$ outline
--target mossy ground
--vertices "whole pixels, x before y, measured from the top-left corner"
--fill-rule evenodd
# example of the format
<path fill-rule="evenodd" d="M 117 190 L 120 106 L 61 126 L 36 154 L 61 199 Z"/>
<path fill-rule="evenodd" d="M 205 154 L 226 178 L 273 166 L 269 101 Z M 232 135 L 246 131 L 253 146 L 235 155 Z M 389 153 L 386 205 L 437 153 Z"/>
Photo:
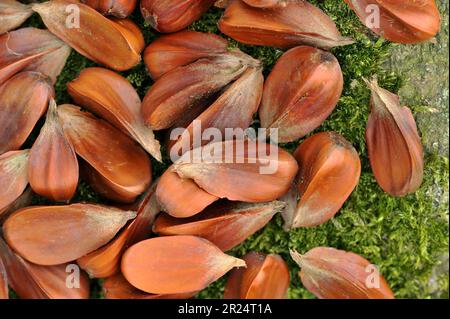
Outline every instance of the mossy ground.
<path fill-rule="evenodd" d="M 440 272 L 431 280 L 434 270 L 442 263 L 441 256 L 448 252 L 448 158 L 434 153 L 427 153 L 424 182 L 419 191 L 404 198 L 393 198 L 382 192 L 372 175 L 367 156 L 365 140 L 365 127 L 369 111 L 369 91 L 361 78 L 377 76 L 382 87 L 397 92 L 409 80 L 383 70 L 383 63 L 391 53 L 393 45 L 376 37 L 365 28 L 350 9 L 340 0 L 311 1 L 331 16 L 343 34 L 356 39 L 356 44 L 332 50 L 340 62 L 345 77 L 345 88 L 341 99 L 334 113 L 316 132 L 332 130 L 340 133 L 353 143 L 361 156 L 363 167 L 360 183 L 336 218 L 319 227 L 311 229 L 298 229 L 288 233 L 283 231 L 281 217 L 277 216 L 270 224 L 231 252 L 238 257 L 251 250 L 260 252 L 280 254 L 289 263 L 292 279 L 289 294 L 290 298 L 309 298 L 313 297 L 302 285 L 298 277 L 298 268 L 289 257 L 289 249 L 296 249 L 301 253 L 318 246 L 329 246 L 361 254 L 379 267 L 398 298 L 417 298 L 448 297 L 448 271 Z M 79 71 L 94 64 L 73 51 L 56 86 L 58 103 L 71 102 L 66 92 L 66 83 L 74 79 Z M 231 43 L 264 63 L 266 75 L 283 52 L 275 48 L 245 46 L 232 41 Z M 143 96 L 152 83 L 143 63 L 124 74 Z M 222 12 L 218 9 L 211 9 L 202 19 L 191 26 L 192 30 L 219 33 L 216 23 Z M 86 184 L 81 182 L 75 201 L 104 202 Z M 225 279 L 224 277 L 199 294 L 199 298 L 221 298 Z M 131 18 L 143 28 L 147 45 L 158 35 L 142 22 L 140 14 L 137 10 Z M 163 166 L 153 161 L 155 179 L 169 164 L 167 158 Z M 38 17 L 34 16 L 26 25 L 43 26 Z M 101 297 L 99 282 L 94 285 L 93 295 Z M 283 146 L 292 151 L 298 145 L 298 141 Z M 420 106 L 410 105 L 413 111 L 420 111 Z M 37 198 L 35 202 L 43 202 Z"/>

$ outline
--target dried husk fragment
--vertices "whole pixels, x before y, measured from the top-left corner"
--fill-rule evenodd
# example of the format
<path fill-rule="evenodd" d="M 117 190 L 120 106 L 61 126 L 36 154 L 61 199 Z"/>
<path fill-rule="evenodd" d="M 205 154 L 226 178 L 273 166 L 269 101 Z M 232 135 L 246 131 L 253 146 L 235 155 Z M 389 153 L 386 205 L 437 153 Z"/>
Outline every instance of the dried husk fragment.
<path fill-rule="evenodd" d="M 54 97 L 54 90 L 49 78 L 40 73 L 32 72 L 21 72 L 10 79 L 0 87 L 0 154 L 10 151 L 19 149 L 26 140 L 40 118 L 45 112 L 48 106 L 49 100 Z"/>
<path fill-rule="evenodd" d="M 116 208 L 91 204 L 74 204 L 66 206 L 40 206 L 25 208 L 11 215 L 5 222 L 3 226 L 4 236 L 9 246 L 22 257 L 31 262 L 40 265 L 58 265 L 75 260 L 107 244 L 128 221 L 136 217 L 136 213 L 131 211 L 124 211 Z"/>
<path fill-rule="evenodd" d="M 160 214 L 156 220 L 153 228 L 155 233 L 165 236 L 172 235 L 189 235 L 198 236 L 206 239 L 217 246 L 223 251 L 229 250 L 237 246 L 266 225 L 276 213 L 281 211 L 284 207 L 284 203 L 275 201 L 264 203 L 252 203 L 252 204 L 236 202 L 220 202 L 210 206 L 194 217 L 181 219 L 172 217 L 166 214 Z"/>
<path fill-rule="evenodd" d="M 184 66 L 203 58 L 211 58 L 228 52 L 228 44 L 226 40 L 214 34 L 199 32 L 189 30 L 185 30 L 172 34 L 164 35 L 155 40 L 145 49 L 143 58 L 152 79 L 156 80 L 166 73 L 180 66 Z"/>
<path fill-rule="evenodd" d="M 156 191 L 156 196 L 159 204 L 162 210 L 172 216 L 178 218 L 186 218 L 197 214 L 211 204 L 220 198 L 211 194 L 210 194 L 199 187 L 195 182 L 190 179 L 183 179 L 175 172 L 173 166 L 170 166 L 161 177 L 158 183 Z"/>
<path fill-rule="evenodd" d="M 405 1 L 389 0 L 344 0 L 353 9 L 360 19 L 362 23 L 374 32 L 390 41 L 405 44 L 410 44 L 419 43 L 431 39 L 439 32 L 440 26 L 440 16 L 439 11 L 434 0 Z"/>
<path fill-rule="evenodd" d="M 90 292 L 89 288 L 90 284 L 88 279 L 85 273 L 81 272 L 79 278 L 79 283 L 71 287 L 67 285 L 72 268 L 73 264 L 65 264 L 53 266 L 42 266 L 33 264 L 25 260 L 11 250 L 4 241 L 0 237 L 0 265 L 3 258 L 8 278 L 9 284 L 18 296 L 23 299 L 88 299 Z"/>
<path fill-rule="evenodd" d="M 149 239 L 138 243 L 128 249 L 123 256 L 121 269 L 124 276 L 134 287 L 146 292 L 156 294 L 173 294 L 188 293 L 201 290 L 222 276 L 234 267 L 245 267 L 245 261 L 225 254 L 221 250 L 205 239 L 193 236 L 168 236 Z"/>
<path fill-rule="evenodd" d="M 33 198 L 33 193 L 30 187 L 27 187 L 23 193 L 15 200 L 12 203 L 6 207 L 2 209 L 0 209 L 0 225 L 2 225 L 4 221 L 10 215 L 16 211 L 20 209 L 25 207 L 30 206 L 31 203 Z"/>
<path fill-rule="evenodd" d="M 34 71 L 43 73 L 51 78 L 54 84 L 57 77 L 60 73 L 70 52 L 70 47 L 46 30 L 31 28 L 24 28 L 9 32 L 0 36 L 0 84 L 22 70 Z"/>
<path fill-rule="evenodd" d="M 31 148 L 29 159 L 28 174 L 30 185 L 35 192 L 40 195 L 55 201 L 68 201 L 72 198 L 76 191 L 78 183 L 79 171 L 78 162 L 74 148 L 67 138 L 65 134 L 57 113 L 57 107 L 55 101 L 51 100 L 49 106 L 45 123 L 38 137 Z"/>
<path fill-rule="evenodd" d="M 29 150 L 23 150 L 19 151 L 11 151 L 4 154 L 0 155 L 0 187 L 1 191 L 0 198 L 0 210 L 2 216 L 4 211 L 19 198 L 26 188 L 28 184 L 28 174 L 27 174 L 29 155 Z"/>
<path fill-rule="evenodd" d="M 141 59 L 139 52 L 136 52 L 130 40 L 114 22 L 106 18 L 89 6 L 73 0 L 53 0 L 45 2 L 33 4 L 32 9 L 40 15 L 44 23 L 51 32 L 68 44 L 79 53 L 96 62 L 118 71 L 122 71 L 130 69 L 139 63 Z M 73 27 L 67 27 L 68 22 Z"/>
<path fill-rule="evenodd" d="M 290 154 L 277 146 L 249 140 L 230 140 L 230 141 L 211 143 L 201 148 L 195 149 L 184 154 L 173 166 L 176 173 L 182 178 L 191 179 L 202 189 L 215 196 L 235 201 L 252 202 L 265 202 L 274 200 L 283 196 L 289 189 L 298 169 L 297 161 Z"/>
<path fill-rule="evenodd" d="M 300 46 L 287 51 L 278 61 L 266 81 L 261 105 L 259 112 L 262 128 L 278 128 L 278 140 L 282 143 L 294 141 L 303 137 L 321 125 L 332 112 L 338 103 L 343 87 L 343 75 L 338 61 L 331 53 L 307 46 Z"/>
<path fill-rule="evenodd" d="M 219 129 L 224 139 L 227 139 L 226 134 L 226 129 L 242 129 L 242 132 L 249 127 L 253 120 L 253 115 L 257 112 L 262 97 L 264 80 L 261 68 L 248 68 L 242 76 L 229 86 L 219 98 L 209 107 L 196 118 L 197 124 L 201 124 L 201 133 L 210 128 Z M 170 148 L 172 153 L 181 155 L 194 147 L 194 131 L 195 124 L 191 123 L 186 130 Z M 201 145 L 207 144 L 209 140 L 202 140 Z"/>
<path fill-rule="evenodd" d="M 417 190 L 421 185 L 423 178 L 424 157 L 422 144 L 412 112 L 408 107 L 400 105 L 399 97 L 391 92 L 379 87 L 376 80 L 367 82 L 372 92 L 371 105 L 371 111 L 366 130 L 366 139 L 369 158 L 373 172 L 378 183 L 383 190 L 393 196 L 404 196 Z"/>
<path fill-rule="evenodd" d="M 125 78 L 118 74 L 109 70 L 101 68 L 85 68 L 77 78 L 68 84 L 68 91 L 75 102 L 106 120 L 129 135 L 134 139 L 149 153 L 158 160 L 161 161 L 160 143 L 155 139 L 153 131 L 144 124 L 141 113 L 141 101 L 137 93 L 130 83 Z"/>
<path fill-rule="evenodd" d="M 224 297 L 226 299 L 286 299 L 287 293 L 290 281 L 290 276 L 288 267 L 285 261 L 278 255 L 272 254 L 266 255 L 254 252 L 250 252 L 243 257 L 248 267 L 244 269 L 233 269 L 226 283 Z"/>
<path fill-rule="evenodd" d="M 97 250 L 77 260 L 78 265 L 88 273 L 90 277 L 99 278 L 106 278 L 114 275 L 120 272 L 120 262 L 123 252 L 132 245 L 149 237 L 153 223 L 157 214 L 161 211 L 156 200 L 155 193 L 156 185 L 153 185 L 145 195 L 138 206 L 136 218 L 127 225 L 111 242 Z"/>
<path fill-rule="evenodd" d="M 99 12 L 104 15 L 111 15 L 122 19 L 128 17 L 134 10 L 137 4 L 137 0 L 82 0 L 82 2 L 90 6 Z"/>
<path fill-rule="evenodd" d="M 250 6 L 242 1 L 232 1 L 226 9 L 225 12 L 219 22 L 219 29 L 225 34 L 238 41 L 246 44 L 257 45 L 272 46 L 282 48 L 291 48 L 303 44 L 328 49 L 333 47 L 347 45 L 353 43 L 354 41 L 341 35 L 333 21 L 321 10 L 306 1 L 297 1 L 288 3 L 284 6 L 273 8 L 258 8 Z"/>
<path fill-rule="evenodd" d="M 118 274 L 113 276 L 106 279 L 103 284 L 103 291 L 106 299 L 188 299 L 196 295 L 198 293 L 196 292 L 180 294 L 150 294 L 142 291 L 134 287 L 124 278 L 122 274 Z"/>
<path fill-rule="evenodd" d="M 145 97 L 142 104 L 142 113 L 146 122 L 152 129 L 157 130 L 169 128 L 173 126 L 175 122 L 191 109 L 196 108 L 201 101 L 206 99 L 237 78 L 246 71 L 249 66 L 256 66 L 260 63 L 239 51 L 234 51 L 233 53 L 219 56 L 213 59 L 202 59 L 188 65 L 179 67 L 167 73 L 163 76 L 150 88 Z"/>
<path fill-rule="evenodd" d="M 198 19 L 214 4 L 215 0 L 142 0 L 140 4 L 141 12 L 146 22 L 159 32 L 166 33 L 170 33 L 182 30 Z"/>
<path fill-rule="evenodd" d="M 320 225 L 331 219 L 339 210 L 350 195 L 358 183 L 361 171 L 361 164 L 358 153 L 354 148 L 345 138 L 338 134 L 333 132 L 323 132 L 314 135 L 302 142 L 295 152 L 294 155 L 299 165 L 299 172 L 297 178 L 296 188 L 299 199 L 295 209 L 289 214 L 284 214 L 285 222 L 285 228 L 312 227 Z"/>
<path fill-rule="evenodd" d="M 83 173 L 94 189 L 104 196 L 118 202 L 131 203 L 148 188 L 151 182 L 151 162 L 146 152 L 129 137 L 103 120 L 97 118 L 88 112 L 84 112 L 74 105 L 63 105 L 57 108 L 66 135 L 73 145 L 76 153 L 84 160 Z"/>
<path fill-rule="evenodd" d="M 370 264 L 368 260 L 354 253 L 327 247 L 317 247 L 303 255 L 291 250 L 291 255 L 294 260 L 301 268 L 299 275 L 303 285 L 312 293 L 317 297 L 321 299 L 394 299 L 394 295 L 385 279 L 378 271 L 375 265 Z"/>
<path fill-rule="evenodd" d="M 29 5 L 23 4 L 18 1 L 12 0 L 2 0 L 0 3 L 0 35 L 6 32 L 14 29 L 20 26 L 26 20 L 31 16 L 33 12 Z"/>

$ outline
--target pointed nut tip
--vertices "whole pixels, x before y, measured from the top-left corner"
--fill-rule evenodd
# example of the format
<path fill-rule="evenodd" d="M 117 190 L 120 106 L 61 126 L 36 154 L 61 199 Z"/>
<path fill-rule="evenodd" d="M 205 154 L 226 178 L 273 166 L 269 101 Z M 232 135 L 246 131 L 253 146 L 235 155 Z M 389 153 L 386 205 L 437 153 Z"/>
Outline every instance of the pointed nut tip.
<path fill-rule="evenodd" d="M 244 260 L 237 258 L 235 258 L 235 267 L 240 268 L 242 267 L 247 268 L 246 262 Z"/>
<path fill-rule="evenodd" d="M 343 37 L 341 40 L 342 45 L 348 45 L 356 43 L 357 42 L 353 39 L 349 37 Z"/>
<path fill-rule="evenodd" d="M 283 226 L 283 230 L 286 232 L 290 232 L 293 228 L 292 224 L 287 222 L 285 222 Z"/>
<path fill-rule="evenodd" d="M 366 79 L 368 78 L 362 77 L 363 80 L 369 88 L 373 90 L 374 89 L 378 86 L 378 80 L 375 74 L 370 80 Z"/>
<path fill-rule="evenodd" d="M 56 102 L 52 97 L 49 102 L 49 107 L 48 105 L 49 112 L 53 113 L 57 113 L 57 106 Z"/>
<path fill-rule="evenodd" d="M 290 249 L 290 254 L 293 260 L 301 267 L 302 267 L 303 263 L 303 256 L 300 254 L 295 250 Z"/>

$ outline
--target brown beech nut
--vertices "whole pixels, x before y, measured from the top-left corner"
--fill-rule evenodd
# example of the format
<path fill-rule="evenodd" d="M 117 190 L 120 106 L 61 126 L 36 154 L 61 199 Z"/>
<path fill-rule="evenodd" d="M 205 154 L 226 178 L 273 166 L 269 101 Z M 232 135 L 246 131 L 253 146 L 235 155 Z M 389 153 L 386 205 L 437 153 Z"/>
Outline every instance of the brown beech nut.
<path fill-rule="evenodd" d="M 225 254 L 221 250 L 207 240 L 193 236 L 168 236 L 149 239 L 138 243 L 128 249 L 123 256 L 121 268 L 124 277 L 135 287 L 143 291 L 154 294 L 173 294 L 188 293 L 201 290 L 222 276 L 234 267 L 245 267 L 245 261 Z"/>
<path fill-rule="evenodd" d="M 251 202 L 265 202 L 274 200 L 281 197 L 287 193 L 298 169 L 297 163 L 291 155 L 277 146 L 249 140 L 230 140 L 228 141 L 211 143 L 199 149 L 195 149 L 184 154 L 173 166 L 174 171 L 183 179 L 191 179 L 201 188 L 210 194 L 218 197 L 236 201 Z"/>
<path fill-rule="evenodd" d="M 190 179 L 183 179 L 174 171 L 174 167 L 170 166 L 163 174 L 158 182 L 156 192 L 156 196 L 161 209 L 173 217 L 182 218 L 190 217 L 200 212 L 208 206 L 220 198 L 208 193 L 198 186 L 195 182 Z"/>
<path fill-rule="evenodd" d="M 262 127 L 278 129 L 278 136 L 279 142 L 291 142 L 308 134 L 321 125 L 332 112 L 337 105 L 343 89 L 343 75 L 338 61 L 331 53 L 307 46 L 300 46 L 287 51 L 277 62 L 265 83 L 261 106 L 259 112 Z"/>
<path fill-rule="evenodd" d="M 24 208 L 11 215 L 3 224 L 4 237 L 10 247 L 23 258 L 35 264 L 47 266 L 67 263 L 83 256 L 95 250 L 108 243 L 123 226 L 130 220 L 136 217 L 136 212 L 126 211 L 111 207 L 89 204 L 74 204 L 66 206 L 40 206 Z"/>
<path fill-rule="evenodd" d="M 74 264 L 64 264 L 53 266 L 44 266 L 36 265 L 25 260 L 18 255 L 14 253 L 0 237 L 0 274 L 2 259 L 5 266 L 9 285 L 20 298 L 25 299 L 88 299 L 90 292 L 89 286 L 90 286 L 89 280 L 85 273 L 81 272 L 79 278 L 79 282 L 73 287 L 68 286 L 68 274 L 77 266 Z M 0 287 L 0 300 L 1 298 L 1 285 Z"/>
<path fill-rule="evenodd" d="M 209 193 L 221 198 L 226 198 L 230 200 L 249 202 L 262 202 L 274 200 L 284 195 L 288 190 L 298 170 L 298 165 L 290 154 L 276 146 L 254 141 L 244 140 L 232 140 L 221 142 L 212 143 L 202 147 L 202 151 L 212 156 L 206 161 L 202 158 L 197 157 L 202 155 L 195 149 L 184 154 L 174 165 L 175 172 L 182 178 L 192 179 L 196 184 Z M 269 168 L 266 173 L 263 168 Z"/>
<path fill-rule="evenodd" d="M 354 41 L 341 35 L 333 21 L 321 10 L 306 1 L 292 1 L 283 6 L 272 8 L 259 8 L 253 7 L 240 0 L 230 2 L 218 24 L 221 32 L 238 41 L 247 44 L 255 45 L 272 46 L 282 48 L 291 48 L 302 44 L 314 46 L 325 49 L 329 49 L 333 47 L 347 45 L 353 43 Z"/>
<path fill-rule="evenodd" d="M 298 164 L 291 155 L 278 147 L 255 141 L 231 140 L 229 141 L 211 143 L 199 149 L 194 149 L 186 153 L 165 172 L 159 181 L 156 192 L 157 198 L 163 211 L 174 217 L 183 218 L 195 215 L 220 198 L 226 198 L 230 200 L 249 202 L 265 202 L 274 200 L 286 194 L 298 170 Z M 211 158 L 207 159 L 197 157 L 201 154 L 211 154 Z"/>
<path fill-rule="evenodd" d="M 237 202 L 219 202 L 208 207 L 198 215 L 190 218 L 175 218 L 166 214 L 160 214 L 157 218 L 153 227 L 154 232 L 160 235 L 192 235 L 201 237 L 208 240 L 224 251 L 230 250 L 244 241 L 267 224 L 277 212 L 280 212 L 285 206 L 283 202 L 274 201 L 265 203 L 254 203 L 250 204 Z"/>
<path fill-rule="evenodd" d="M 111 242 L 87 255 L 82 257 L 77 260 L 78 265 L 88 273 L 90 277 L 99 278 L 105 278 L 115 275 L 120 272 L 120 261 L 123 253 L 127 248 L 136 243 L 149 237 L 150 231 L 156 216 L 160 211 L 155 195 L 155 185 L 154 185 L 144 194 L 135 208 L 137 215 L 135 219 L 128 223 L 124 228 Z"/>
<path fill-rule="evenodd" d="M 10 30 L 12 30 L 20 26 L 26 20 L 31 16 L 33 12 L 29 5 L 23 4 L 18 1 L 12 0 L 2 0 L 0 3 L 0 22 L 1 20 L 0 29 L 0 35 Z"/>
<path fill-rule="evenodd" d="M 48 30 L 68 44 L 79 53 L 96 62 L 107 66 L 115 70 L 120 71 L 128 70 L 138 64 L 141 59 L 140 54 L 134 45 L 135 37 L 128 32 L 123 32 L 123 27 L 118 27 L 116 23 L 108 19 L 89 6 L 73 0 L 54 0 L 41 3 L 32 4 L 32 9 L 40 15 Z M 72 5 L 76 5 L 79 12 L 79 19 L 73 19 L 68 15 L 73 14 L 68 8 Z M 79 22 L 80 26 L 76 25 L 69 29 L 66 24 L 68 22 L 75 24 Z"/>
<path fill-rule="evenodd" d="M 140 6 L 142 14 L 146 22 L 159 32 L 166 33 L 170 33 L 182 30 L 198 19 L 214 4 L 215 0 L 141 0 Z"/>
<path fill-rule="evenodd" d="M 69 201 L 75 193 L 77 188 L 79 172 L 78 163 L 75 151 L 65 134 L 57 113 L 57 107 L 55 101 L 51 100 L 49 106 L 45 123 L 38 137 L 31 148 L 28 167 L 28 176 L 31 188 L 38 194 L 46 197 L 55 201 Z"/>
<path fill-rule="evenodd" d="M 122 19 L 128 17 L 134 10 L 137 4 L 137 0 L 82 0 L 82 2 L 90 6 L 99 12 L 104 15 L 111 15 Z"/>
<path fill-rule="evenodd" d="M 119 129 L 126 133 L 140 144 L 145 150 L 159 161 L 161 161 L 160 143 L 156 139 L 151 129 L 145 125 L 141 113 L 141 101 L 136 91 L 127 79 L 112 71 L 102 68 L 93 67 L 84 69 L 75 80 L 68 83 L 67 88 L 69 93 L 76 103 L 106 120 Z"/>
<path fill-rule="evenodd" d="M 199 142 L 194 140 L 196 125 L 200 124 L 202 129 L 197 132 L 202 133 L 211 128 L 218 129 L 226 140 L 226 130 L 230 128 L 246 130 L 253 121 L 253 116 L 258 109 L 261 100 L 264 80 L 261 68 L 249 68 L 234 82 L 227 87 L 217 98 L 196 117 L 191 119 L 185 130 L 181 134 L 177 135 L 177 131 L 171 131 L 170 141 L 166 144 L 172 155 L 180 156 L 193 148 L 207 144 L 211 141 L 203 139 Z"/>
<path fill-rule="evenodd" d="M 422 185 L 424 162 L 423 147 L 412 112 L 408 107 L 400 105 L 399 97 L 391 92 L 379 87 L 375 79 L 370 82 L 366 81 L 372 92 L 371 103 L 371 111 L 366 130 L 366 139 L 369 158 L 372 170 L 378 183 L 383 190 L 393 196 L 404 196 L 417 190 Z"/>
<path fill-rule="evenodd" d="M 291 255 L 294 260 L 301 268 L 299 275 L 303 285 L 312 293 L 317 297 L 321 299 L 394 299 L 394 295 L 388 284 L 382 275 L 378 271 L 377 267 L 364 258 L 354 253 L 327 247 L 317 247 L 303 255 L 291 250 Z"/>
<path fill-rule="evenodd" d="M 63 105 L 58 108 L 58 113 L 65 133 L 74 147 L 76 153 L 83 159 L 82 174 L 96 191 L 108 198 L 118 202 L 131 203 L 141 194 L 145 191 L 150 184 L 152 175 L 150 159 L 143 149 L 129 137 L 108 123 L 95 117 L 90 113 L 81 111 L 78 107 L 71 105 Z"/>
<path fill-rule="evenodd" d="M 259 66 L 259 61 L 255 60 L 249 56 L 239 51 L 232 51 L 234 52 L 226 55 L 221 55 L 212 59 L 202 59 L 188 65 L 179 67 L 167 73 L 156 81 L 154 85 L 150 88 L 145 97 L 142 104 L 142 113 L 146 122 L 152 129 L 157 130 L 165 129 L 173 126 L 188 110 L 197 108 L 204 100 L 209 98 L 232 81 L 236 79 L 250 67 Z"/>
<path fill-rule="evenodd" d="M 278 255 L 273 254 L 267 255 L 254 252 L 250 252 L 242 258 L 246 262 L 247 268 L 233 269 L 226 283 L 224 297 L 226 299 L 286 299 L 287 293 L 290 281 L 290 276 L 288 267 L 285 261 Z"/>
<path fill-rule="evenodd" d="M 60 74 L 71 51 L 70 47 L 46 30 L 42 30 L 34 28 L 23 28 L 0 35 L 0 84 L 8 79 L 20 71 L 33 71 L 42 73 L 50 77 L 54 84 L 58 75 Z"/>
<path fill-rule="evenodd" d="M 29 150 L 22 150 L 20 151 L 11 151 L 4 154 L 0 155 L 0 185 L 1 189 L 0 194 L 0 218 L 11 204 L 12 204 L 21 196 L 28 184 L 28 174 L 27 174 L 29 154 Z"/>
<path fill-rule="evenodd" d="M 198 32 L 189 30 L 185 30 L 173 34 L 163 35 L 151 43 L 144 51 L 143 58 L 152 79 L 156 80 L 166 73 L 180 66 L 184 66 L 203 58 L 211 58 L 228 52 L 228 42 L 224 39 L 217 35 L 209 33 Z"/>
<path fill-rule="evenodd" d="M 187 151 L 197 146 L 194 139 L 195 124 L 201 124 L 201 133 L 212 127 L 220 131 L 225 140 L 226 137 L 226 130 L 230 128 L 236 129 L 240 128 L 243 131 L 249 127 L 253 121 L 253 116 L 257 111 L 261 101 L 262 96 L 264 79 L 262 73 L 262 68 L 248 68 L 245 72 L 220 95 L 214 103 L 203 111 L 186 129 L 176 140 L 171 140 L 168 147 L 171 153 L 181 155 Z M 208 140 L 202 140 L 200 145 L 208 144 Z"/>
<path fill-rule="evenodd" d="M 333 132 L 324 132 L 313 135 L 300 144 L 294 154 L 300 168 L 295 185 L 299 200 L 295 199 L 296 207 L 292 210 L 286 210 L 282 213 L 286 223 L 284 228 L 311 227 L 319 225 L 333 218 L 358 184 L 361 171 L 361 164 L 358 153 L 350 143 L 342 136 Z"/>
<path fill-rule="evenodd" d="M 439 12 L 434 0 L 407 1 L 385 0 L 344 0 L 359 17 L 362 23 L 374 32 L 390 41 L 405 44 L 412 44 L 422 42 L 431 39 L 439 32 L 441 19 Z"/>
<path fill-rule="evenodd" d="M 54 97 L 54 90 L 50 79 L 42 74 L 35 72 L 21 72 L 12 77 L 0 87 L 0 99 L 1 103 L 0 114 L 0 154 L 13 150 L 18 150 L 27 139 L 37 122 L 47 109 L 50 99 Z"/>
<path fill-rule="evenodd" d="M 150 294 L 142 291 L 132 286 L 125 278 L 122 274 L 119 274 L 106 278 L 103 284 L 103 291 L 106 299 L 187 299 L 191 298 L 199 292 L 184 293 L 180 294 Z"/>

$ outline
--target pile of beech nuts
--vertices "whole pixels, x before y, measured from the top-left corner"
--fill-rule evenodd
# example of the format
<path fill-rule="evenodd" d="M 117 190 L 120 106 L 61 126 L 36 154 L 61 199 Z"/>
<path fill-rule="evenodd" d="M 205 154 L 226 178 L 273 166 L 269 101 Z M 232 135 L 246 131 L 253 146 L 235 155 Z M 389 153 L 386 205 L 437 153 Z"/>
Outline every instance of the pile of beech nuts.
<path fill-rule="evenodd" d="M 361 168 L 359 154 L 344 137 L 334 132 L 320 132 L 301 141 L 293 155 L 278 145 L 299 140 L 318 128 L 334 110 L 342 93 L 344 81 L 339 62 L 328 50 L 333 47 L 351 45 L 355 41 L 341 35 L 333 21 L 322 10 L 303 0 L 141 0 L 56 0 L 28 3 L 12 0 L 0 0 L 0 299 L 8 297 L 9 287 L 21 298 L 90 298 L 90 278 L 103 278 L 104 297 L 144 299 L 190 298 L 229 272 L 223 298 L 286 298 L 290 280 L 287 263 L 278 255 L 251 252 L 239 259 L 226 253 L 265 226 L 278 212 L 283 216 L 286 231 L 300 227 L 315 227 L 333 218 L 358 184 Z M 400 105 L 398 96 L 378 86 L 376 79 L 364 79 L 372 94 L 366 137 L 368 155 L 374 175 L 380 187 L 392 196 L 402 196 L 416 191 L 422 183 L 424 162 L 422 145 L 413 115 L 408 107 Z M 304 287 L 319 298 L 394 298 L 394 294 L 380 273 L 379 285 L 367 285 L 369 261 L 359 255 L 329 247 L 318 247 L 306 252 L 291 251 L 291 256 L 301 269 L 299 276 Z M 434 37 L 440 29 L 440 15 L 433 0 L 344 0 L 364 24 L 370 17 L 369 5 L 378 5 L 380 22 L 371 31 L 392 42 L 410 44 L 426 41 Z M 231 39 L 250 45 L 275 47 L 286 50 L 264 80 L 262 62 L 231 46 L 226 39 L 217 35 L 185 30 L 214 5 L 224 10 L 218 24 L 219 30 Z M 72 49 L 101 66 L 85 68 L 66 86 L 74 104 L 56 105 L 54 86 Z M 196 122 L 201 124 L 200 133 L 213 128 L 223 133 L 228 129 L 249 129 L 257 116 L 267 135 L 255 140 L 248 135 L 216 141 L 195 141 Z M 116 72 L 131 69 L 141 62 L 141 54 L 153 83 L 142 101 L 129 81 Z M 70 203 L 81 177 L 110 204 Z M 138 6 L 147 24 L 161 34 L 153 43 L 145 44 L 140 28 L 127 18 Z M 159 179 L 152 182 L 151 157 L 162 162 L 161 146 L 165 153 L 178 155 Z M 83 270 L 75 288 L 67 285 L 67 265 L 76 265 Z M 47 29 L 20 26 L 33 14 L 39 15 Z M 22 147 L 41 118 L 43 125 L 29 150 Z M 51 206 L 31 206 L 31 200 L 37 194 L 55 203 Z M 154 131 L 161 130 L 166 138 L 155 139 Z M 181 128 L 183 132 L 174 138 L 172 133 Z"/>

